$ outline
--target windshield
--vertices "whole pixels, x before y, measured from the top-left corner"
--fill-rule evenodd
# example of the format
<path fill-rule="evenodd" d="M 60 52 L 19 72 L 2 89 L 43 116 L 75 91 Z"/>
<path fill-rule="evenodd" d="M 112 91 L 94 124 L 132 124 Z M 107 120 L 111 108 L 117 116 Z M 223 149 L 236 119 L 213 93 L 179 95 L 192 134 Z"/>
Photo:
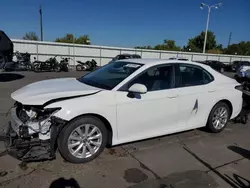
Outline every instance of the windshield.
<path fill-rule="evenodd" d="M 81 82 L 85 84 L 104 89 L 110 90 L 112 89 L 130 75 L 142 66 L 142 64 L 122 61 L 117 61 L 112 63 L 111 63 L 104 66 L 78 79 Z"/>

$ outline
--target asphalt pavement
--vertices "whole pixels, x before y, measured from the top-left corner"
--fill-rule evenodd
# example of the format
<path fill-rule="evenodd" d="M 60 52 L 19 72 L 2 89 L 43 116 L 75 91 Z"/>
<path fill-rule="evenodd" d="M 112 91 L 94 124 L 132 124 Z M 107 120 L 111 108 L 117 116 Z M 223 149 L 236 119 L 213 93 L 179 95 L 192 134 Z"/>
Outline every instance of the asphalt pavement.
<path fill-rule="evenodd" d="M 229 187 L 238 188 L 250 187 L 250 138 L 249 136 L 250 128 L 249 124 L 237 124 L 230 122 L 223 132 L 216 134 L 209 133 L 204 129 L 198 129 L 142 141 L 122 145 L 106 149 L 97 159 L 85 164 L 72 164 L 63 160 L 58 152 L 56 160 L 32 163 L 24 163 L 9 156 L 4 152 L 4 145 L 0 140 L 0 187 L 12 188 L 16 187 L 23 188 L 53 188 L 57 187 L 92 188 L 181 188 L 225 188 Z M 42 73 L 24 72 L 0 73 L 0 133 L 8 121 L 7 111 L 13 105 L 14 101 L 10 98 L 10 94 L 17 89 L 29 83 L 41 80 L 62 77 L 79 77 L 85 73 L 71 71 L 67 73 Z M 231 72 L 226 74 L 231 76 Z"/>

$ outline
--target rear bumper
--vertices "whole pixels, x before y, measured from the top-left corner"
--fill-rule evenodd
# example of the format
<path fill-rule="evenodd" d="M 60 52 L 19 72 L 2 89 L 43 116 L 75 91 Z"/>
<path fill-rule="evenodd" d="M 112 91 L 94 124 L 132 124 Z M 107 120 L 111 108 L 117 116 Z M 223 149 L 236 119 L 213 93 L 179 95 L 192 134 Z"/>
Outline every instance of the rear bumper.
<path fill-rule="evenodd" d="M 243 104 L 243 96 L 241 92 L 240 95 L 240 96 L 236 98 L 233 102 L 231 101 L 233 104 L 233 111 L 230 119 L 233 119 L 239 115 L 242 110 Z"/>

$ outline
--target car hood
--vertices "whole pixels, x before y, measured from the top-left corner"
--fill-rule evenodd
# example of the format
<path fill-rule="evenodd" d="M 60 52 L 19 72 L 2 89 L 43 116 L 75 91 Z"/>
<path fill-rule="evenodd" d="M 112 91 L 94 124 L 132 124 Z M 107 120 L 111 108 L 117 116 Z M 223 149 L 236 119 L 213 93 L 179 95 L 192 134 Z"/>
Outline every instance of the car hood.
<path fill-rule="evenodd" d="M 53 79 L 36 82 L 28 85 L 12 93 L 11 96 L 13 99 L 23 104 L 28 105 L 42 105 L 51 100 L 56 99 L 71 97 L 77 96 L 81 96 L 93 94 L 101 90 L 103 90 L 102 89 L 94 87 L 84 84 L 80 82 L 75 78 L 60 78 L 58 79 Z"/>

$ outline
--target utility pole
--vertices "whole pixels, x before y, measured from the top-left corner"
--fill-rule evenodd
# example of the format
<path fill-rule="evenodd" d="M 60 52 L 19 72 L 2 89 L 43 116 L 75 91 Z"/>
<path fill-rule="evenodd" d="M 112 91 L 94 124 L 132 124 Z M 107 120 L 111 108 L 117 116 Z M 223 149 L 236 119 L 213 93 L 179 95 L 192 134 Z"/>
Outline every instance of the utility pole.
<path fill-rule="evenodd" d="M 39 13 L 40 15 L 40 38 L 42 42 L 43 40 L 43 28 L 42 15 L 42 6 L 40 5 Z"/>
<path fill-rule="evenodd" d="M 230 32 L 228 44 L 228 48 L 231 42 L 232 32 Z"/>

